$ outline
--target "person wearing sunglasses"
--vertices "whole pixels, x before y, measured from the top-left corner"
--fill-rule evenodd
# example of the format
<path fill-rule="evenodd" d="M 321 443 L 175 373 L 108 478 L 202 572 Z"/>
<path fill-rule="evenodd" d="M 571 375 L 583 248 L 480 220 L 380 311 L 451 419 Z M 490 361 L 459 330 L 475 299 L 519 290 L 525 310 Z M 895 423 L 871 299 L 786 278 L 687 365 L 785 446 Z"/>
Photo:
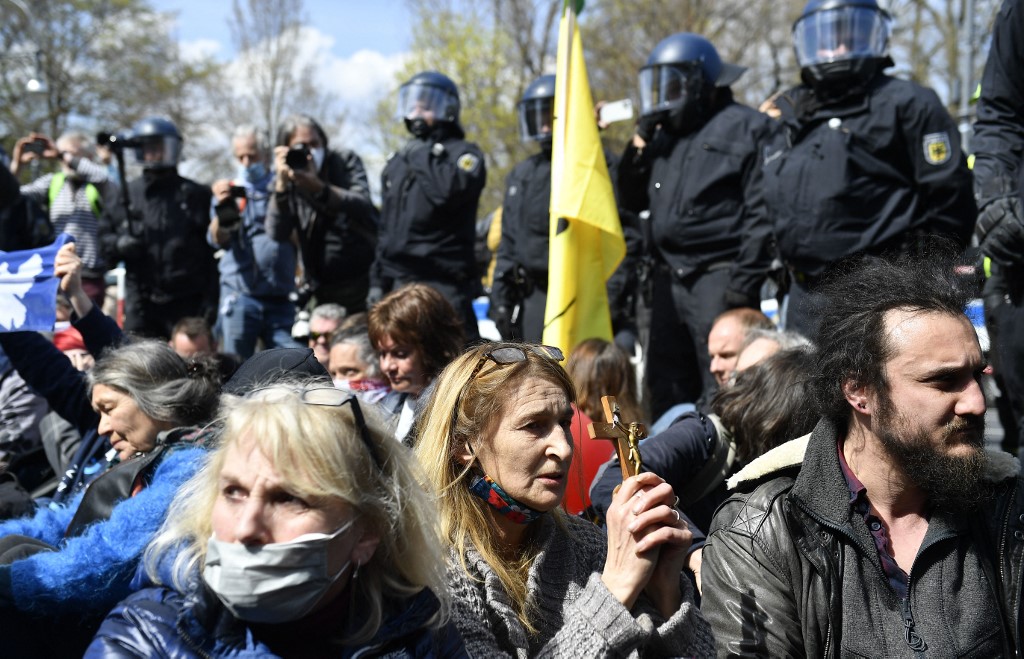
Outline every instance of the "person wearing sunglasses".
<path fill-rule="evenodd" d="M 386 435 L 380 422 L 351 395 L 317 381 L 306 384 L 280 384 L 257 390 L 242 398 L 225 398 L 222 440 L 203 470 L 182 489 L 161 532 L 143 556 L 144 573 L 157 585 L 135 593 L 110 612 L 85 656 L 351 656 L 383 648 L 398 656 L 466 657 L 460 635 L 446 618 L 448 607 L 440 547 L 428 498 L 415 479 L 411 455 Z"/>
<path fill-rule="evenodd" d="M 694 603 L 692 585 L 681 574 L 691 536 L 674 505 L 673 489 L 655 474 L 643 473 L 624 482 L 608 511 L 607 534 L 589 522 L 560 510 L 573 460 L 571 422 L 576 390 L 559 363 L 564 357 L 558 348 L 526 344 L 490 343 L 472 348 L 445 368 L 439 376 L 422 417 L 415 453 L 437 494 L 443 539 L 448 543 L 448 577 L 454 620 L 472 656 L 712 656 L 714 645 L 709 626 Z"/>

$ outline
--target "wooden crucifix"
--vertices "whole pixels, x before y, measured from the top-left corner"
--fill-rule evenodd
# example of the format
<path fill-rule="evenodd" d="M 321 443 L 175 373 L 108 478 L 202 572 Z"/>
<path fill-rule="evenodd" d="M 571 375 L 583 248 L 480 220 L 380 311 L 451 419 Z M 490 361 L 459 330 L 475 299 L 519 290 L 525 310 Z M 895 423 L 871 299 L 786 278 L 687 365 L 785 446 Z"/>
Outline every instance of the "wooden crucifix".
<path fill-rule="evenodd" d="M 639 446 L 639 442 L 648 435 L 644 424 L 632 422 L 626 426 L 621 419 L 619 407 L 613 395 L 601 397 L 606 423 L 592 422 L 588 425 L 588 432 L 591 439 L 602 439 L 614 442 L 620 465 L 623 480 L 640 472 L 642 463 Z"/>

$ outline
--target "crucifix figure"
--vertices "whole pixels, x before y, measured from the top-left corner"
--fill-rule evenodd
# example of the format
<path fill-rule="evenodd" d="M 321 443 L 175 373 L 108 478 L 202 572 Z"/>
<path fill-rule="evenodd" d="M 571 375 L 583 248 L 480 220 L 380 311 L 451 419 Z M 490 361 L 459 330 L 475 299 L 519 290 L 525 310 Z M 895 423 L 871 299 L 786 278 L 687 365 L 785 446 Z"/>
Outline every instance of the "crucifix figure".
<path fill-rule="evenodd" d="M 639 441 L 647 437 L 647 431 L 643 424 L 635 422 L 628 423 L 628 428 L 621 419 L 619 407 L 613 395 L 601 397 L 606 423 L 593 422 L 588 425 L 588 432 L 591 439 L 602 439 L 614 442 L 622 473 L 623 480 L 640 472 L 642 463 L 639 446 Z"/>

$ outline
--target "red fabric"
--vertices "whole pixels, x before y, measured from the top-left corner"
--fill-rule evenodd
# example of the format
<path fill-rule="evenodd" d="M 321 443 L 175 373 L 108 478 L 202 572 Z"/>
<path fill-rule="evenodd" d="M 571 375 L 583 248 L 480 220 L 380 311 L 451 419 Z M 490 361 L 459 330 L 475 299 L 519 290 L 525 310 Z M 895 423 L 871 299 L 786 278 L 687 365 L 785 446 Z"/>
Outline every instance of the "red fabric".
<path fill-rule="evenodd" d="M 574 413 L 571 429 L 573 440 L 574 453 L 573 462 L 570 468 L 566 491 L 563 501 L 563 508 L 571 514 L 578 514 L 590 506 L 589 488 L 600 466 L 614 455 L 614 447 L 611 441 L 603 440 L 591 440 L 587 429 L 591 419 L 574 405 Z"/>
<path fill-rule="evenodd" d="M 53 343 L 60 351 L 79 350 L 87 350 L 83 338 L 78 330 L 73 326 L 57 332 L 53 336 Z"/>

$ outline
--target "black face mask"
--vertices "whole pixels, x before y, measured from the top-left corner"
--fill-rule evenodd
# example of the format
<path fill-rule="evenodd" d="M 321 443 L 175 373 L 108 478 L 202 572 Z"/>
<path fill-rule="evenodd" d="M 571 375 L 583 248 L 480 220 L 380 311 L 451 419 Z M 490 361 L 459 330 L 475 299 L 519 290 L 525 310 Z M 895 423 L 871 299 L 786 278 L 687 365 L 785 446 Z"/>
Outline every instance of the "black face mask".
<path fill-rule="evenodd" d="M 406 118 L 404 121 L 409 132 L 416 137 L 423 138 L 430 134 L 431 128 L 423 118 L 416 118 L 412 119 Z"/>

